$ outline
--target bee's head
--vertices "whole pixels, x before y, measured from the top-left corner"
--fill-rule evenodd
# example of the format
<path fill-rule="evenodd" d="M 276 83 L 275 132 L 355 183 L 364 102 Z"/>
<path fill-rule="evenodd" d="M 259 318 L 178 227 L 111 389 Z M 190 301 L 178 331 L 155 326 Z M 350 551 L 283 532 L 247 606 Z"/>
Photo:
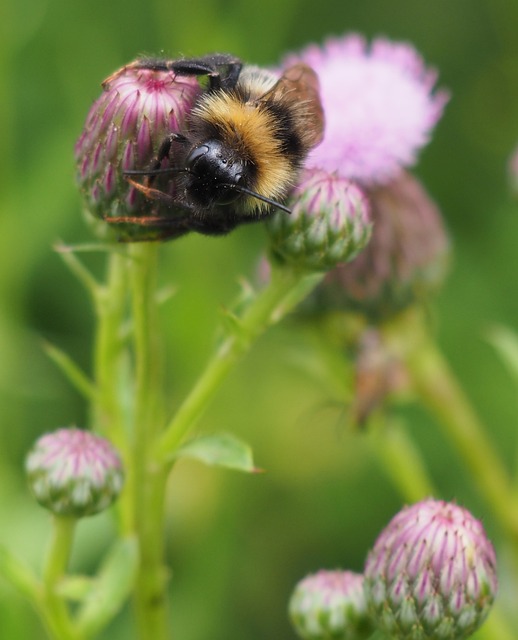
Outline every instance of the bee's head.
<path fill-rule="evenodd" d="M 188 192 L 202 205 L 224 205 L 234 202 L 241 197 L 245 170 L 244 161 L 231 152 L 221 141 L 212 139 L 197 145 L 190 151 L 185 160 L 185 167 L 188 173 Z"/>

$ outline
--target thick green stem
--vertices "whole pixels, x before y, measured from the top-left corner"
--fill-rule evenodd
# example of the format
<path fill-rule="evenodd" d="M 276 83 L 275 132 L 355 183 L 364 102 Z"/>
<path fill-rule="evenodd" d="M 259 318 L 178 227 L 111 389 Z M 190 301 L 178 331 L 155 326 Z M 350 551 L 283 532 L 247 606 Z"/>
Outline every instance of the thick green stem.
<path fill-rule="evenodd" d="M 68 563 L 71 550 L 76 522 L 75 518 L 54 515 L 52 523 L 52 535 L 44 568 L 43 583 L 43 591 L 40 611 L 43 613 L 49 632 L 58 640 L 79 640 L 80 636 L 73 627 L 66 603 L 56 592 L 57 585 L 66 573 Z"/>
<path fill-rule="evenodd" d="M 515 545 L 518 543 L 518 511 L 513 496 L 510 477 L 479 419 L 450 368 L 434 342 L 421 324 L 417 333 L 413 331 L 414 340 L 410 340 L 410 347 L 403 352 L 415 389 L 423 403 L 437 418 L 447 437 L 454 446 L 470 472 L 474 482 Z M 404 335 L 408 337 L 408 330 Z"/>
<path fill-rule="evenodd" d="M 164 497 L 167 474 L 164 467 L 155 464 L 151 459 L 151 446 L 161 425 L 163 396 L 161 386 L 161 365 L 156 297 L 157 291 L 157 266 L 159 245 L 152 243 L 139 243 L 131 247 L 130 277 L 131 281 L 135 375 L 132 456 L 135 529 L 139 537 L 140 562 L 135 593 L 135 604 L 140 637 L 156 640 L 165 640 L 168 636 L 166 587 L 167 583 L 164 562 Z"/>
<path fill-rule="evenodd" d="M 123 535 L 129 534 L 132 530 L 134 520 L 132 495 L 134 482 L 128 445 L 129 427 L 126 423 L 128 413 L 124 396 L 125 391 L 122 387 L 123 375 L 123 326 L 126 318 L 128 291 L 128 272 L 130 260 L 127 255 L 114 251 L 109 254 L 106 285 L 95 287 L 94 294 L 98 322 L 94 350 L 94 379 L 97 393 L 93 407 L 93 428 L 112 441 L 122 456 L 126 473 L 125 489 L 117 505 L 117 511 Z"/>
<path fill-rule="evenodd" d="M 319 274 L 306 275 L 287 269 L 274 269 L 270 283 L 254 300 L 237 321 L 231 332 L 222 343 L 209 362 L 193 388 L 173 418 L 159 442 L 156 454 L 159 461 L 166 461 L 181 443 L 215 395 L 221 384 L 235 365 L 268 326 L 278 321 L 313 289 L 323 276 Z"/>
<path fill-rule="evenodd" d="M 94 425 L 97 430 L 112 440 L 117 447 L 124 446 L 125 441 L 123 411 L 120 400 L 122 336 L 122 328 L 125 316 L 125 309 L 127 293 L 127 275 L 129 259 L 117 252 L 111 252 L 109 258 L 107 282 L 103 287 L 99 287 L 96 292 L 96 310 L 98 318 L 98 326 L 94 354 L 94 365 L 95 381 L 98 391 L 97 402 L 94 407 Z"/>

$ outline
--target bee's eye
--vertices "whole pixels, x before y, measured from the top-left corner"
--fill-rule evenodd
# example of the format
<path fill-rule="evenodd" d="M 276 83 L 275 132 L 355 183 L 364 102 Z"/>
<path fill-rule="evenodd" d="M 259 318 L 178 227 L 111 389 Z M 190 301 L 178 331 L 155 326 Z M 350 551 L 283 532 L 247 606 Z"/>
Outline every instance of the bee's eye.
<path fill-rule="evenodd" d="M 209 153 L 210 149 L 208 145 L 204 144 L 194 148 L 189 154 L 186 159 L 186 166 L 191 169 L 194 169 L 201 159 L 206 158 Z"/>

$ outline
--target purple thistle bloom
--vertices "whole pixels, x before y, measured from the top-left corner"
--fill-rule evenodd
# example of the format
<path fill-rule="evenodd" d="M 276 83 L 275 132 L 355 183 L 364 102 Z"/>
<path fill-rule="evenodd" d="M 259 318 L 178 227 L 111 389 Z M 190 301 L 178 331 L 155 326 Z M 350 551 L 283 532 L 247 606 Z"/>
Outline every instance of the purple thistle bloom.
<path fill-rule="evenodd" d="M 83 131 L 76 144 L 75 151 L 78 173 L 78 181 L 84 196 L 87 210 L 99 218 L 126 216 L 149 216 L 170 215 L 170 208 L 159 201 L 146 198 L 126 181 L 123 171 L 149 168 L 158 151 L 158 147 L 168 134 L 181 131 L 200 91 L 199 83 L 195 77 L 177 76 L 173 72 L 136 68 L 129 65 L 112 74 L 103 84 L 103 93 L 93 104 L 87 117 Z M 156 178 L 155 187 L 172 195 L 172 182 L 170 174 Z M 150 235 L 149 231 L 131 227 L 126 232 Z"/>
<path fill-rule="evenodd" d="M 370 211 L 369 203 L 362 190 L 354 183 L 337 175 L 314 169 L 304 172 L 288 203 L 292 210 L 290 216 L 280 211 L 265 222 L 270 238 L 271 253 L 276 260 L 304 270 L 315 271 L 329 270 L 338 264 L 352 259 L 367 243 L 371 234 Z"/>
<path fill-rule="evenodd" d="M 290 600 L 289 607 L 290 618 L 299 636 L 305 640 L 363 640 L 369 638 L 373 630 L 367 616 L 367 610 L 363 587 L 363 576 L 350 571 L 330 570 L 321 570 L 315 574 L 309 575 L 298 583 Z"/>
<path fill-rule="evenodd" d="M 316 71 L 320 79 L 321 95 L 326 121 L 324 141 L 309 156 L 306 166 L 322 168 L 330 172 L 336 171 L 343 177 L 358 181 L 365 186 L 385 184 L 395 177 L 402 168 L 408 168 L 415 163 L 418 151 L 428 142 L 432 129 L 441 116 L 448 97 L 447 91 L 433 91 L 437 75 L 435 71 L 426 67 L 423 60 L 410 44 L 392 42 L 382 38 L 375 39 L 370 46 L 362 36 L 350 34 L 340 38 L 330 39 L 321 47 L 311 45 L 295 56 L 290 56 L 287 62 L 292 63 L 294 58 L 305 62 Z"/>
<path fill-rule="evenodd" d="M 381 533 L 367 559 L 365 570 L 365 592 L 371 616 L 375 619 L 380 630 L 396 640 L 462 640 L 469 637 L 482 623 L 488 614 L 497 592 L 496 558 L 493 546 L 487 538 L 482 524 L 465 509 L 451 503 L 428 499 L 404 509 L 396 515 Z"/>
<path fill-rule="evenodd" d="M 63 428 L 54 432 L 46 434 L 38 439 L 26 458 L 26 470 L 31 490 L 38 502 L 56 514 L 79 517 L 95 514 L 107 508 L 118 496 L 122 488 L 124 476 L 121 461 L 116 451 L 108 441 L 92 433 L 75 428 Z"/>

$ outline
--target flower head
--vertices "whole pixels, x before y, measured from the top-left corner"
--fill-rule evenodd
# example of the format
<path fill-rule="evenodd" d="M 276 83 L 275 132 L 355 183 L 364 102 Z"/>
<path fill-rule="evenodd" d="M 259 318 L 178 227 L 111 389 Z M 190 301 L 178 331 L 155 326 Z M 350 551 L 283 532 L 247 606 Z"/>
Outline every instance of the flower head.
<path fill-rule="evenodd" d="M 26 470 L 31 489 L 37 501 L 55 514 L 79 517 L 95 514 L 107 508 L 117 497 L 123 485 L 123 471 L 121 461 L 116 451 L 108 441 L 92 433 L 75 428 L 63 428 L 54 432 L 46 434 L 38 439 L 26 458 Z"/>
<path fill-rule="evenodd" d="M 381 533 L 367 559 L 365 570 L 365 590 L 369 611 L 381 630 L 390 638 L 401 640 L 465 640 L 482 624 L 489 612 L 497 592 L 496 558 L 493 546 L 487 538 L 482 524 L 465 509 L 451 503 L 428 499 L 404 509 L 398 513 Z"/>
<path fill-rule="evenodd" d="M 427 68 L 416 50 L 410 44 L 393 42 L 382 38 L 375 39 L 370 46 L 360 35 L 351 34 L 343 37 L 328 40 L 323 47 L 310 46 L 296 56 L 314 69 L 319 77 L 326 124 L 324 141 L 312 152 L 307 162 L 307 167 L 319 167 L 331 172 L 336 170 L 341 176 L 357 181 L 366 186 L 385 184 L 397 175 L 400 169 L 414 164 L 419 149 L 428 142 L 431 131 L 441 115 L 448 96 L 445 91 L 433 92 L 437 72 Z"/>
<path fill-rule="evenodd" d="M 290 600 L 289 609 L 290 618 L 299 636 L 305 640 L 327 640 L 331 638 L 338 640 L 362 640 L 371 636 L 373 626 L 368 622 L 365 598 L 363 590 L 363 576 L 354 572 L 337 570 L 333 571 L 322 570 L 317 573 L 306 577 L 298 583 Z"/>
<path fill-rule="evenodd" d="M 100 218 L 136 216 L 159 216 L 164 213 L 170 215 L 170 210 L 160 201 L 147 198 L 128 183 L 124 176 L 123 171 L 138 169 L 146 170 L 157 153 L 160 145 L 169 133 L 182 131 L 186 117 L 191 110 L 200 91 L 199 83 L 195 77 L 176 75 L 169 71 L 138 68 L 130 64 L 116 72 L 103 83 L 103 93 L 93 104 L 87 117 L 83 131 L 76 144 L 75 149 L 79 184 L 83 192 L 87 210 Z M 157 176 L 154 187 L 167 193 L 173 193 L 171 175 Z M 128 226 L 128 234 L 143 232 L 136 227 Z"/>
<path fill-rule="evenodd" d="M 413 303 L 421 302 L 437 290 L 444 279 L 449 261 L 449 241 L 439 209 L 419 182 L 404 171 L 399 177 L 386 186 L 370 191 L 372 210 L 373 231 L 371 240 L 363 252 L 348 264 L 342 264 L 328 273 L 309 301 L 311 308 L 317 311 L 328 310 L 355 310 L 375 320 L 391 316 Z"/>
<path fill-rule="evenodd" d="M 271 253 L 276 260 L 304 270 L 324 271 L 330 269 L 339 263 L 352 259 L 369 241 L 371 229 L 369 203 L 362 191 L 358 186 L 346 179 L 320 170 L 309 170 L 304 173 L 299 184 L 294 190 L 289 203 L 292 209 L 290 216 L 281 211 L 270 218 L 266 225 L 271 241 Z"/>

